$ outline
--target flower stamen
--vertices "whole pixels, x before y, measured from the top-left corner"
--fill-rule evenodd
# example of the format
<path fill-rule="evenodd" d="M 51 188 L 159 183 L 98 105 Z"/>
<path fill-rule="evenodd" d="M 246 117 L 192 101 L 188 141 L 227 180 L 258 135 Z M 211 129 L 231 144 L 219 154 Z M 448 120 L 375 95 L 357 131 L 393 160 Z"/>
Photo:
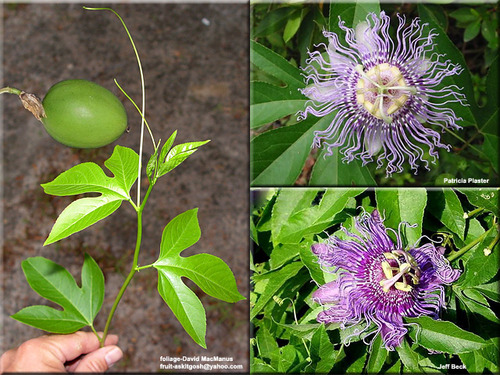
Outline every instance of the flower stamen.
<path fill-rule="evenodd" d="M 380 283 L 383 289 L 383 291 L 387 293 L 392 286 L 397 283 L 400 279 L 404 281 L 399 283 L 402 284 L 407 284 L 405 277 L 405 276 L 411 268 L 411 267 L 408 263 L 404 263 L 398 268 L 396 268 L 399 272 L 395 275 L 390 278 L 388 278 L 385 280 L 381 280 Z M 389 263 L 384 261 L 383 263 L 382 261 L 382 266 L 384 269 L 384 263 Z M 384 270 L 384 274 L 387 278 L 387 275 Z M 411 291 L 411 286 L 410 289 Z"/>
<path fill-rule="evenodd" d="M 372 115 L 388 124 L 393 121 L 392 115 L 401 108 L 403 107 L 409 98 L 408 94 L 416 94 L 417 91 L 415 87 L 407 86 L 402 74 L 398 68 L 387 63 L 383 63 L 375 66 L 366 72 L 361 64 L 356 65 L 356 70 L 360 75 L 356 88 L 356 94 L 357 102 L 362 105 Z"/>
<path fill-rule="evenodd" d="M 401 250 L 394 250 L 391 252 L 386 252 L 383 254 L 387 261 L 382 261 L 381 266 L 386 280 L 381 280 L 380 283 L 384 292 L 387 293 L 393 285 L 398 290 L 407 292 L 411 291 L 415 285 L 418 285 L 420 277 L 420 271 L 417 263 L 413 257 L 408 252 Z M 397 267 L 390 265 L 396 263 Z"/>

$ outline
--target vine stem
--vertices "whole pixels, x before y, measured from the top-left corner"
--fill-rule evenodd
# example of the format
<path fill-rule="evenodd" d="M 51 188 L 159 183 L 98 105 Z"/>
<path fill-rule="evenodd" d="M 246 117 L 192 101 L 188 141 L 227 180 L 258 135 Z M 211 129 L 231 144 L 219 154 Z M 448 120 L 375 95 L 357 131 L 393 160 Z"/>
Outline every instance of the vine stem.
<path fill-rule="evenodd" d="M 497 234 L 492 243 L 487 247 L 491 252 L 495 246 L 500 240 L 500 228 L 497 228 Z"/>
<path fill-rule="evenodd" d="M 22 93 L 22 90 L 20 90 L 15 88 L 9 87 L 5 87 L 0 89 L 0 94 L 4 94 L 5 93 L 19 95 Z"/>
<path fill-rule="evenodd" d="M 114 315 L 119 303 L 132 279 L 135 274 L 139 269 L 138 264 L 138 260 L 142 238 L 142 212 L 154 185 L 154 181 L 150 182 L 144 198 L 141 204 L 141 186 L 142 164 L 142 154 L 143 154 L 145 126 L 146 124 L 156 151 L 157 148 L 151 130 L 145 119 L 146 115 L 145 106 L 146 101 L 144 75 L 140 57 L 132 37 L 124 21 L 117 12 L 110 8 L 93 8 L 83 6 L 84 10 L 99 11 L 103 10 L 112 12 L 120 21 L 124 28 L 130 41 L 136 57 L 141 81 L 142 107 L 141 111 L 131 98 L 130 98 L 115 80 L 115 83 L 118 87 L 134 105 L 141 115 L 141 124 L 139 148 L 139 156 L 137 176 L 137 203 L 130 201 L 137 213 L 137 232 L 136 245 L 134 253 L 133 263 L 129 273 L 126 278 L 117 295 L 108 316 L 100 343 L 102 348 L 105 341 Z"/>
<path fill-rule="evenodd" d="M 140 115 L 143 119 L 153 144 L 153 146 L 155 150 L 158 148 L 159 144 L 157 145 L 154 138 L 152 131 L 146 119 L 140 109 L 134 101 L 119 84 L 115 78 L 114 81 L 116 85 L 120 90 L 129 100 L 134 106 Z"/>
<path fill-rule="evenodd" d="M 130 271 L 124 282 L 121 287 L 116 297 L 108 316 L 103 333 L 104 334 L 100 340 L 102 348 L 109 330 L 111 322 L 119 303 L 132 279 L 135 274 L 140 268 L 138 265 L 138 258 L 140 250 L 142 238 L 142 212 L 144 208 L 146 202 L 151 192 L 154 185 L 150 184 L 147 191 L 141 206 L 137 208 L 137 232 L 136 245 L 134 253 L 133 263 Z"/>
<path fill-rule="evenodd" d="M 103 347 L 104 346 L 104 342 L 105 338 L 104 339 L 100 337 L 96 330 L 95 329 L 93 325 L 90 325 L 91 328 L 93 332 L 97 337 L 99 341 L 100 345 L 100 347 Z"/>
<path fill-rule="evenodd" d="M 93 8 L 84 6 L 83 8 L 87 10 L 98 11 L 105 10 L 110 11 L 119 19 L 123 26 L 128 36 L 134 51 L 137 61 L 140 75 L 141 83 L 142 104 L 141 119 L 141 127 L 140 138 L 139 153 L 138 172 L 137 195 L 137 207 L 141 206 L 141 185 L 140 180 L 141 176 L 142 164 L 143 142 L 144 138 L 145 118 L 146 114 L 145 107 L 145 87 L 144 76 L 141 62 L 140 57 L 132 37 L 124 21 L 121 17 L 117 12 L 110 8 Z"/>
<path fill-rule="evenodd" d="M 493 226 L 487 231 L 467 245 L 463 247 L 463 248 L 457 251 L 450 254 L 447 258 L 450 262 L 458 258 L 474 247 L 478 244 L 485 238 L 488 236 L 493 229 L 497 229 L 498 231 L 498 226 Z"/>
<path fill-rule="evenodd" d="M 466 219 L 472 217 L 477 214 L 483 211 L 485 209 L 481 207 L 479 207 L 467 213 L 464 213 L 464 218 Z"/>
<path fill-rule="evenodd" d="M 155 265 L 153 264 L 149 264 L 149 265 L 138 267 L 136 267 L 136 270 L 139 271 L 149 268 L 153 267 Z"/>

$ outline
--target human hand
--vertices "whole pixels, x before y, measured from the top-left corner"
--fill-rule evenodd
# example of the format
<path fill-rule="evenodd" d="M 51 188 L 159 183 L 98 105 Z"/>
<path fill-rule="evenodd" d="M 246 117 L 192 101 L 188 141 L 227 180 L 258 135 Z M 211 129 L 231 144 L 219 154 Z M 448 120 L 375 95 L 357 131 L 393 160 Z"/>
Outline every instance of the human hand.
<path fill-rule="evenodd" d="M 121 349 L 117 346 L 118 335 L 107 335 L 104 348 L 100 348 L 99 342 L 94 333 L 80 331 L 73 334 L 43 336 L 26 341 L 17 348 L 5 352 L 0 358 L 0 373 L 8 372 L 103 372 L 107 370 L 123 356 Z"/>

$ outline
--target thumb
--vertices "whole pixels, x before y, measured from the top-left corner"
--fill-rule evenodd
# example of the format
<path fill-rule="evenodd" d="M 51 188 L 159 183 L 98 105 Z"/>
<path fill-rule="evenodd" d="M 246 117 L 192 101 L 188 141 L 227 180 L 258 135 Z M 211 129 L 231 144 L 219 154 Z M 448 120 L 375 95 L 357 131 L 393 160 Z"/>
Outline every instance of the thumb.
<path fill-rule="evenodd" d="M 99 349 L 95 351 L 84 356 L 72 369 L 75 372 L 88 372 L 101 373 L 107 370 L 118 361 L 123 357 L 123 352 L 118 346 L 114 345 L 110 345 Z"/>

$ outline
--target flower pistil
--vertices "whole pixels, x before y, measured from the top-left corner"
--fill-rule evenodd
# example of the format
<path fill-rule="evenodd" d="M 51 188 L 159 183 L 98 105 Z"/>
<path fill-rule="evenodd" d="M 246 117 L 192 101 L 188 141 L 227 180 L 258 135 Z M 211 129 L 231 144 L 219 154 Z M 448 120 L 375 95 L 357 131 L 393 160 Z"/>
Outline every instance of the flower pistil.
<path fill-rule="evenodd" d="M 392 115 L 397 111 L 403 107 L 409 98 L 407 94 L 415 94 L 417 91 L 416 87 L 407 85 L 403 76 L 398 68 L 387 63 L 376 65 L 366 72 L 361 64 L 356 65 L 356 70 L 360 75 L 356 88 L 356 94 L 357 102 L 362 105 L 372 115 L 388 124 L 392 122 Z"/>
<path fill-rule="evenodd" d="M 408 252 L 401 250 L 394 250 L 391 252 L 387 252 L 382 255 L 388 260 L 382 261 L 381 266 L 386 279 L 379 282 L 383 290 L 386 294 L 392 286 L 399 290 L 406 292 L 410 292 L 420 281 L 420 271 L 415 260 Z"/>

